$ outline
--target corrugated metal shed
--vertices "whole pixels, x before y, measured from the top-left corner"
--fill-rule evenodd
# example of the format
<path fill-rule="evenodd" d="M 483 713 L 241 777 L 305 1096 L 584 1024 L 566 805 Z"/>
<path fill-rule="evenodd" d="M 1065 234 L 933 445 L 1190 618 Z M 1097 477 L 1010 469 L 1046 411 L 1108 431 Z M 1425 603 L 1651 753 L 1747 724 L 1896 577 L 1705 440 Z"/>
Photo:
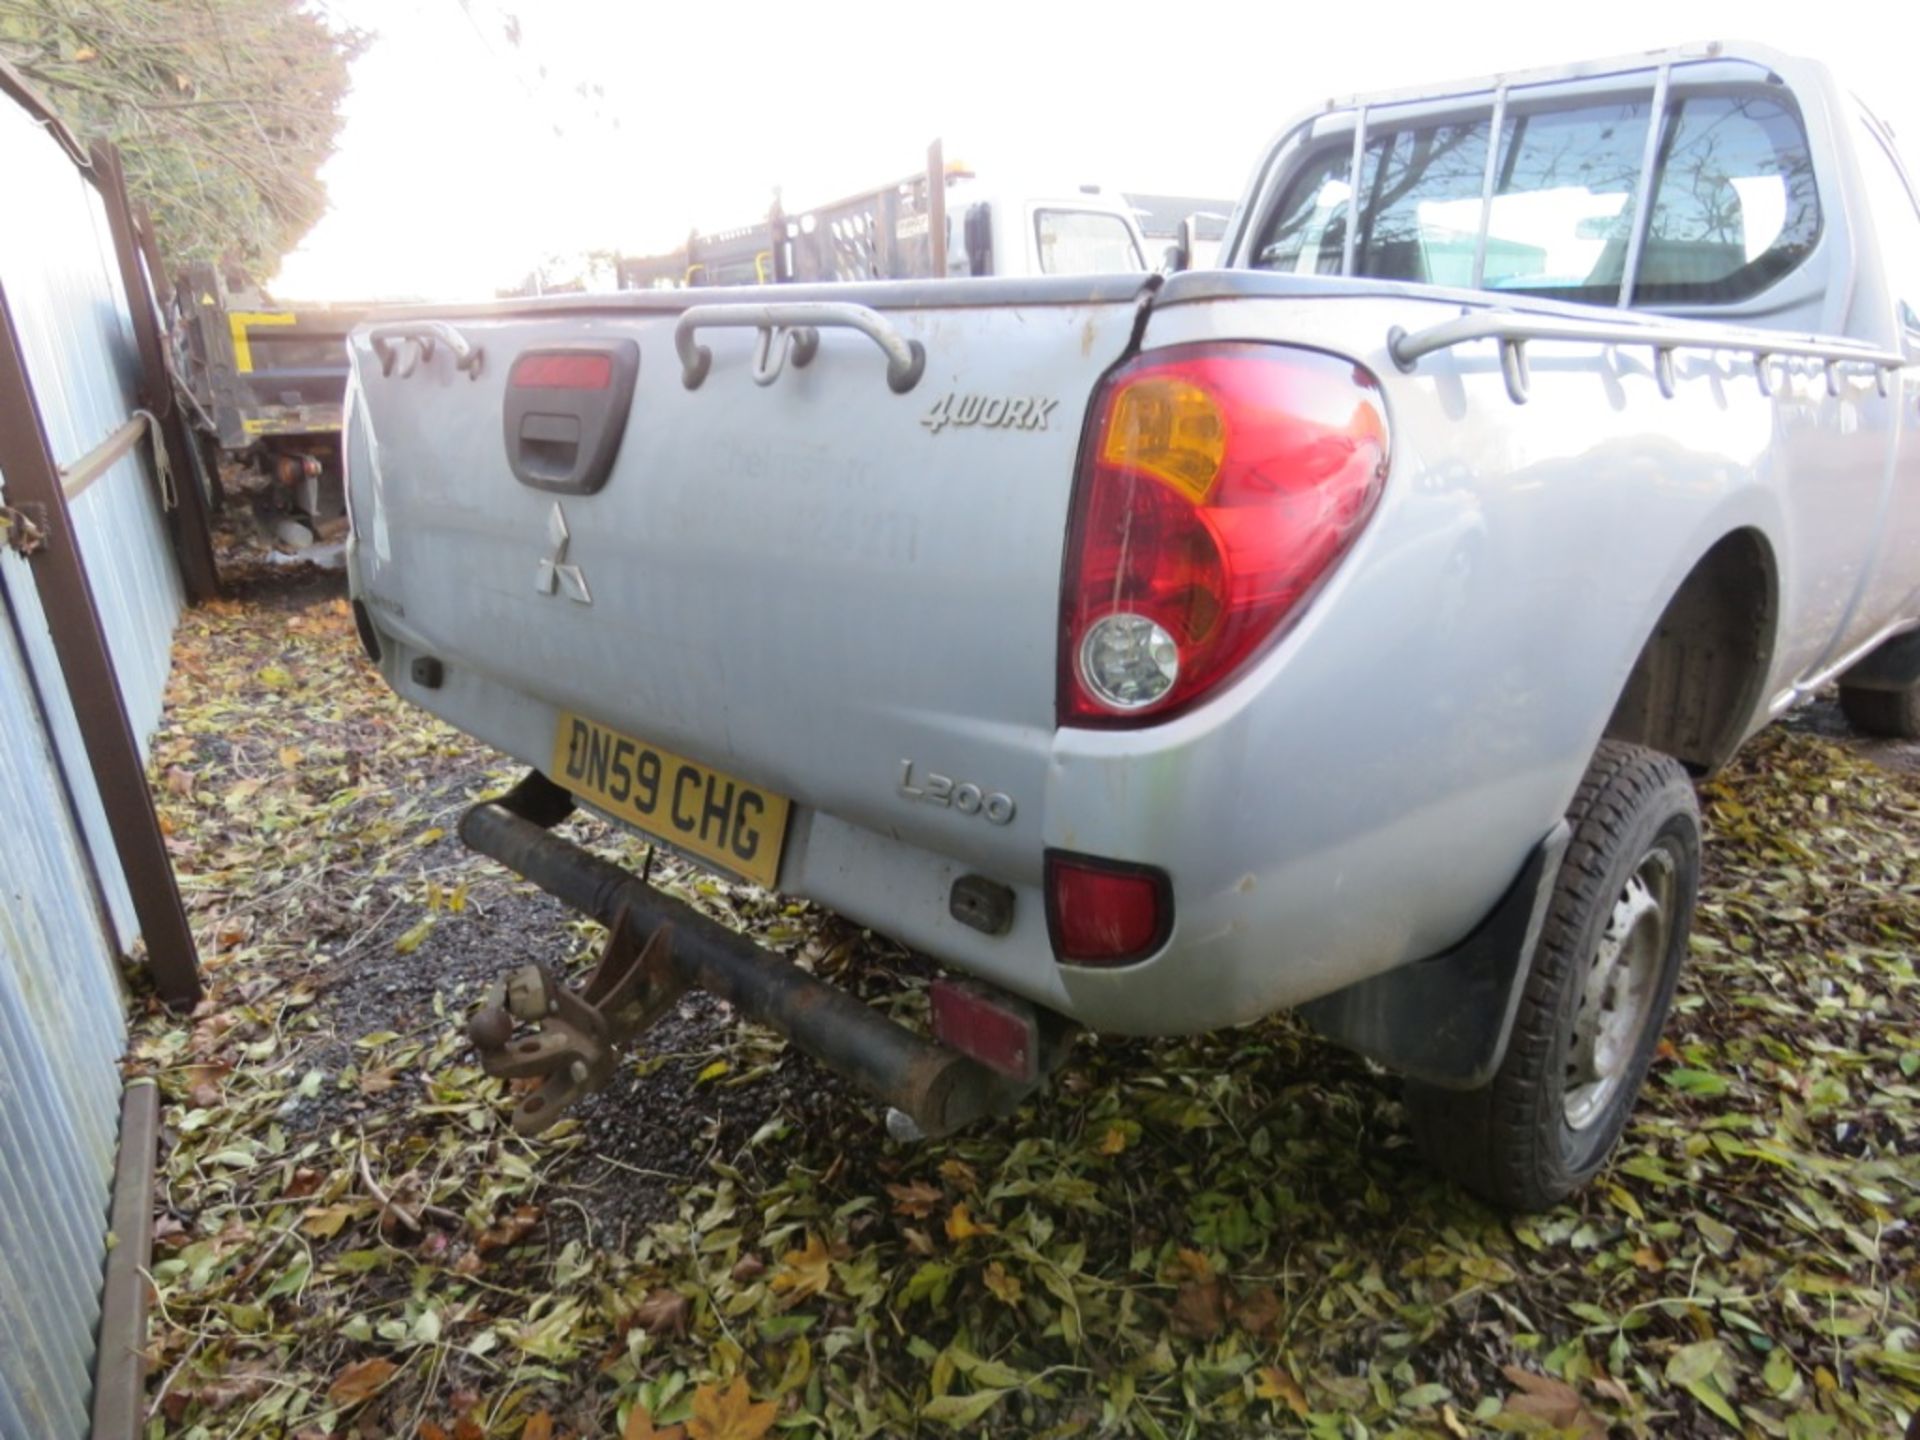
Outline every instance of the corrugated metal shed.
<path fill-rule="evenodd" d="M 9 623 L 0 632 L 0 832 L 8 837 L 0 849 L 0 1248 L 6 1272 L 0 1295 L 0 1434 L 9 1438 L 85 1435 L 120 1087 L 117 1060 L 124 1043 L 123 1009 L 79 830 L 72 820 L 24 654 Z M 17 595 L 21 575 L 7 575 L 6 592 Z M 16 570 L 21 563 L 9 555 L 0 570 Z"/>
<path fill-rule="evenodd" d="M 61 147 L 23 109 L 0 101 L 0 173 L 7 176 L 9 212 L 34 222 L 0 224 L 0 270 L 55 460 L 68 466 L 118 428 L 135 408 L 137 360 L 129 315 L 100 196 Z M 149 450 L 143 445 L 128 453 L 73 502 L 73 517 L 132 725 L 143 745 L 158 721 L 170 659 L 170 642 L 184 598 L 150 476 Z M 52 674 L 53 651 L 30 586 L 15 588 L 24 640 L 37 673 Z M 59 753 L 70 773 L 84 772 L 87 763 L 64 693 L 50 694 L 47 709 Z M 104 813 L 89 787 L 80 786 L 80 818 L 93 854 L 113 854 Z M 116 870 L 105 882 L 118 939 L 125 948 L 137 932 L 130 900 Z"/>
<path fill-rule="evenodd" d="M 79 1437 L 87 1434 L 126 1029 L 116 958 L 137 936 L 133 907 L 29 563 L 0 549 L 0 1011 L 0 1437 Z M 8 194 L 0 222 L 0 279 L 55 460 L 65 467 L 124 424 L 136 404 L 138 352 L 101 195 L 46 126 L 6 94 L 0 94 L 0 170 Z M 124 702 L 142 746 L 157 725 L 182 592 L 144 445 L 122 457 L 71 504 L 72 518 Z"/>

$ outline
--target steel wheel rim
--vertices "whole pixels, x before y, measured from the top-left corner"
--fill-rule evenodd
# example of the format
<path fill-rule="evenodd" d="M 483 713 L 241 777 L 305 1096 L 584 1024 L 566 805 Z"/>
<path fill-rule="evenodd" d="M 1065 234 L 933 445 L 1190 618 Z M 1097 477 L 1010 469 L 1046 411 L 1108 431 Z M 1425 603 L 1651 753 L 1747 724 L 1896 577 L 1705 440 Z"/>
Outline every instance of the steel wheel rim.
<path fill-rule="evenodd" d="M 1580 988 L 1568 1034 L 1563 1089 L 1564 1114 L 1569 1130 L 1582 1131 L 1605 1113 L 1626 1079 L 1653 1008 L 1673 935 L 1677 868 L 1674 854 L 1662 843 L 1647 852 L 1619 892 L 1606 923 L 1577 980 Z"/>

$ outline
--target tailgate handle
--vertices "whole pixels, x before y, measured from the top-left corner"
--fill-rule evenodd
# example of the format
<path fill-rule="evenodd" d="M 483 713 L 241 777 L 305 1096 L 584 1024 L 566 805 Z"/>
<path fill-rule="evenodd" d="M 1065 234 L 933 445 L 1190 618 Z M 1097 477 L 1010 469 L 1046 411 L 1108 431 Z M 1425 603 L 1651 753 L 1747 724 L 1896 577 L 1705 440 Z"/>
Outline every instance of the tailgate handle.
<path fill-rule="evenodd" d="M 771 383 L 788 359 L 798 368 L 810 361 L 818 345 L 817 328 L 853 328 L 873 341 L 887 356 L 887 381 L 893 392 L 904 394 L 916 386 L 925 369 L 925 352 L 919 342 L 905 338 L 878 311 L 851 302 L 797 301 L 777 303 L 710 304 L 693 306 L 683 313 L 675 328 L 675 348 L 683 368 L 683 382 L 688 389 L 697 389 L 707 376 L 713 358 L 710 349 L 694 340 L 699 327 L 753 328 L 762 332 L 755 357 L 755 379 L 762 384 Z M 776 330 L 789 332 L 785 352 L 776 350 Z"/>
<path fill-rule="evenodd" d="M 467 372 L 470 379 L 478 379 L 483 355 L 482 347 L 471 344 L 459 330 L 444 321 L 427 320 L 388 323 L 374 327 L 368 333 L 369 342 L 380 361 L 383 376 L 393 376 L 402 341 L 411 341 L 412 345 L 399 371 L 399 379 L 409 378 L 422 360 L 431 360 L 436 344 L 444 344 L 453 355 L 456 368 Z"/>

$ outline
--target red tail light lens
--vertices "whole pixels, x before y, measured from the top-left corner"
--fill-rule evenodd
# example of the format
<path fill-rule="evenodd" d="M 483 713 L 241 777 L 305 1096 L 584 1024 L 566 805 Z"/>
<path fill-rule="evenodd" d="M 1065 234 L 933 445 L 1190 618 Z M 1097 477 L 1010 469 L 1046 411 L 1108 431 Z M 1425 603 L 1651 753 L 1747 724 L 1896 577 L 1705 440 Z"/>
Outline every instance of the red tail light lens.
<path fill-rule="evenodd" d="M 1387 429 L 1378 383 L 1364 368 L 1323 353 L 1254 343 L 1210 343 L 1154 351 L 1113 373 L 1104 387 L 1078 479 L 1063 588 L 1058 711 L 1062 725 L 1134 725 L 1165 717 L 1207 696 L 1278 636 L 1282 624 L 1352 543 L 1375 509 L 1388 467 Z"/>
<path fill-rule="evenodd" d="M 609 353 L 550 351 L 522 354 L 514 364 L 509 379 L 509 386 L 522 389 L 607 390 L 612 383 L 613 361 Z"/>
<path fill-rule="evenodd" d="M 1166 874 L 1154 868 L 1049 851 L 1045 861 L 1045 887 L 1048 925 L 1056 958 L 1066 963 L 1119 965 L 1146 958 L 1164 946 L 1172 927 L 1171 889 Z"/>

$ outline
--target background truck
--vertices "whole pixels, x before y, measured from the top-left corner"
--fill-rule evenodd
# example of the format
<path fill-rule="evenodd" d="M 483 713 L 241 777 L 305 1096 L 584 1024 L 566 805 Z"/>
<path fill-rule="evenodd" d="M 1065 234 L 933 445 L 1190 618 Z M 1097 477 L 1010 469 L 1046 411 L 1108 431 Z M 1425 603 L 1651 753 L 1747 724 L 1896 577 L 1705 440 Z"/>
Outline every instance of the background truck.
<path fill-rule="evenodd" d="M 1149 250 L 1130 202 L 1090 186 L 1054 191 L 986 184 L 962 163 L 945 161 L 941 142 L 932 143 L 924 171 L 807 211 L 787 212 L 777 200 L 764 221 L 707 235 L 692 234 L 685 246 L 660 256 L 623 259 L 617 268 L 622 289 L 697 287 L 774 283 L 1068 274 L 1145 270 L 1160 263 L 1159 250 Z M 944 236 L 943 248 L 929 239 Z"/>
<path fill-rule="evenodd" d="M 241 276 L 230 281 L 212 262 L 193 262 L 177 278 L 172 316 L 175 376 L 188 397 L 200 434 L 207 478 L 217 494 L 220 457 L 260 473 L 273 488 L 275 498 L 324 529 L 343 518 L 339 452 L 347 377 L 346 336 L 375 308 L 367 304 L 280 303 Z"/>
<path fill-rule="evenodd" d="M 467 815 L 465 839 L 612 926 L 608 957 L 567 1021 L 528 976 L 474 1024 L 489 1066 L 551 1077 L 520 1118 L 537 1129 L 687 984 L 715 990 L 871 1088 L 923 1132 L 952 1128 L 1039 1082 L 1064 1020 L 1124 1034 L 1199 1031 L 1298 1007 L 1322 1031 L 1404 1075 L 1415 1136 L 1437 1165 L 1499 1204 L 1544 1206 L 1593 1176 L 1619 1138 L 1652 1059 L 1689 937 L 1702 845 L 1692 779 L 1720 767 L 1749 735 L 1835 677 L 1857 722 L 1913 735 L 1920 719 L 1920 210 L 1885 129 L 1815 62 L 1718 43 L 1327 105 L 1281 131 L 1227 229 L 1223 270 L 646 293 L 415 313 L 355 332 L 348 446 L 352 591 L 365 642 L 397 692 L 535 767 L 518 790 Z M 733 875 L 827 904 L 971 977 L 934 986 L 934 1041 L 910 1034 L 553 833 L 578 802 Z"/>

